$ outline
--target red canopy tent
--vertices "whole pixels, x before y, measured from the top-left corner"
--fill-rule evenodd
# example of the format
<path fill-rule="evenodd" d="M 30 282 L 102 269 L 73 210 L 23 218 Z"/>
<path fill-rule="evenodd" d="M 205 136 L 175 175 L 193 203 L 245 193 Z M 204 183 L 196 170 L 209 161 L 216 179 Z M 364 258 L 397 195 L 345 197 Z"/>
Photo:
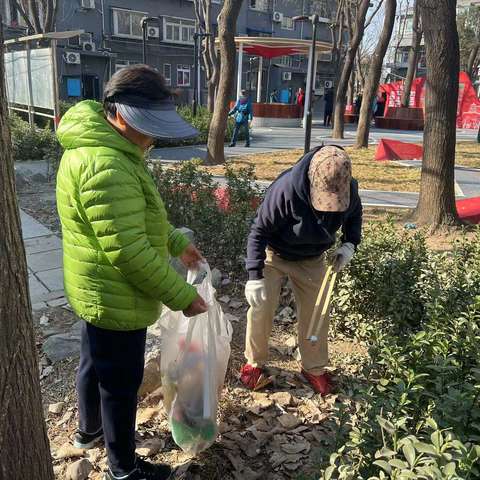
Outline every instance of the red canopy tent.
<path fill-rule="evenodd" d="M 263 65 L 263 58 L 270 59 L 283 56 L 298 55 L 308 55 L 309 61 L 309 66 L 314 60 L 314 79 L 316 74 L 316 69 L 318 57 L 322 52 L 330 52 L 332 49 L 332 42 L 316 41 L 316 56 L 315 61 L 312 57 L 312 50 L 311 52 L 312 40 L 290 38 L 264 37 L 258 37 L 240 36 L 234 38 L 238 52 L 237 83 L 237 99 L 240 95 L 242 82 L 243 52 L 259 57 L 258 86 L 257 93 L 257 102 L 261 103 L 261 92 Z M 311 93 L 314 87 L 309 84 L 310 80 L 308 76 L 307 80 L 305 104 L 308 104 Z M 307 110 L 305 108 L 305 116 Z"/>

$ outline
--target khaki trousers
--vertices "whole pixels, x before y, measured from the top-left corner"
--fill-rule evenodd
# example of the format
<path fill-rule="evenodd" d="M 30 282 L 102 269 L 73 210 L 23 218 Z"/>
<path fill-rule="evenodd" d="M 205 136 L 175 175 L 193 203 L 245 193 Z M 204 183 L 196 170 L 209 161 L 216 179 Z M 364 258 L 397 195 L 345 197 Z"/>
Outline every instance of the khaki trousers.
<path fill-rule="evenodd" d="M 328 363 L 328 339 L 329 317 L 324 323 L 317 342 L 313 343 L 306 339 L 319 290 L 326 271 L 325 256 L 301 261 L 286 261 L 267 248 L 267 256 L 264 271 L 264 275 L 267 291 L 267 300 L 260 306 L 256 308 L 250 308 L 247 315 L 247 327 L 245 356 L 249 365 L 262 368 L 268 359 L 268 344 L 271 333 L 274 317 L 279 304 L 282 282 L 285 278 L 289 278 L 292 285 L 296 303 L 298 327 L 298 341 L 303 370 L 315 375 L 322 375 Z"/>

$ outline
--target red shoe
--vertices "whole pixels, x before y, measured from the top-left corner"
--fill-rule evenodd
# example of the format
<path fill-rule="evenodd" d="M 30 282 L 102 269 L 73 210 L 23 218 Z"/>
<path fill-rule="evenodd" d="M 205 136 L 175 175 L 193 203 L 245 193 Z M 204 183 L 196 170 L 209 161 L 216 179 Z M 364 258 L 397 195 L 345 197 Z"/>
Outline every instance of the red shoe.
<path fill-rule="evenodd" d="M 316 393 L 320 393 L 323 396 L 330 394 L 332 390 L 332 383 L 330 375 L 327 373 L 320 375 L 314 375 L 309 373 L 302 369 L 301 373 L 312 387 Z"/>
<path fill-rule="evenodd" d="M 251 390 L 257 390 L 269 384 L 273 381 L 273 377 L 265 377 L 262 369 L 245 363 L 240 372 L 240 380 L 244 386 Z"/>

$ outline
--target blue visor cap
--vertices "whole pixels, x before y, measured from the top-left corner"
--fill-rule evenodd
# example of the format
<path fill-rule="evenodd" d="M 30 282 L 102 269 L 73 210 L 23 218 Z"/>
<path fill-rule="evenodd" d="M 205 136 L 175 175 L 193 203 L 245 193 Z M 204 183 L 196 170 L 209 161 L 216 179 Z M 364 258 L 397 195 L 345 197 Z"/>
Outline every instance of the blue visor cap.
<path fill-rule="evenodd" d="M 188 123 L 177 113 L 175 104 L 172 99 L 168 98 L 158 101 L 152 102 L 142 97 L 128 96 L 123 97 L 117 97 L 114 99 L 117 110 L 129 126 L 139 132 L 154 138 L 161 139 L 182 139 L 191 138 L 199 135 L 198 130 Z"/>

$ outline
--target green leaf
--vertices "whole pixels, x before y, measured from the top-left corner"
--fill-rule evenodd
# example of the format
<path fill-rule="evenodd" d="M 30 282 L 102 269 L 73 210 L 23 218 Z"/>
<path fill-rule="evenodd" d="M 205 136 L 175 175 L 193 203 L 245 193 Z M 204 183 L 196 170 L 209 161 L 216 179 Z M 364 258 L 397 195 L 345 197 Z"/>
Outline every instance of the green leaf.
<path fill-rule="evenodd" d="M 417 442 L 413 445 L 418 452 L 425 453 L 435 456 L 438 456 L 438 453 L 434 447 L 430 444 L 429 444 L 422 442 Z"/>
<path fill-rule="evenodd" d="M 384 447 L 380 450 L 378 450 L 375 454 L 375 458 L 392 457 L 397 454 L 396 453 L 396 452 L 392 450 L 387 448 L 388 447 Z"/>
<path fill-rule="evenodd" d="M 377 460 L 372 463 L 375 465 L 376 465 L 381 468 L 389 474 L 390 474 L 392 470 L 390 464 L 383 460 Z"/>
<path fill-rule="evenodd" d="M 433 432 L 430 437 L 433 444 L 437 449 L 439 451 L 443 443 L 443 437 L 440 431 L 436 430 L 438 431 Z"/>
<path fill-rule="evenodd" d="M 430 417 L 430 418 L 427 419 L 426 422 L 432 429 L 437 430 L 438 430 L 438 426 L 434 419 Z"/>
<path fill-rule="evenodd" d="M 377 416 L 377 421 L 381 427 L 389 433 L 392 434 L 395 432 L 395 428 L 393 424 L 389 421 L 378 415 Z"/>
<path fill-rule="evenodd" d="M 408 467 L 408 464 L 405 462 L 399 459 L 390 459 L 388 463 L 393 467 L 402 469 Z"/>
<path fill-rule="evenodd" d="M 453 462 L 449 462 L 443 469 L 443 473 L 446 475 L 454 475 L 456 472 L 456 464 Z"/>
<path fill-rule="evenodd" d="M 334 466 L 329 466 L 325 471 L 324 475 L 324 479 L 326 480 L 330 480 L 334 472 L 336 467 Z"/>
<path fill-rule="evenodd" d="M 416 454 L 415 455 L 415 450 L 412 444 L 409 442 L 410 443 L 405 443 L 405 444 L 402 449 L 404 455 L 408 462 L 411 468 L 415 464 Z"/>

